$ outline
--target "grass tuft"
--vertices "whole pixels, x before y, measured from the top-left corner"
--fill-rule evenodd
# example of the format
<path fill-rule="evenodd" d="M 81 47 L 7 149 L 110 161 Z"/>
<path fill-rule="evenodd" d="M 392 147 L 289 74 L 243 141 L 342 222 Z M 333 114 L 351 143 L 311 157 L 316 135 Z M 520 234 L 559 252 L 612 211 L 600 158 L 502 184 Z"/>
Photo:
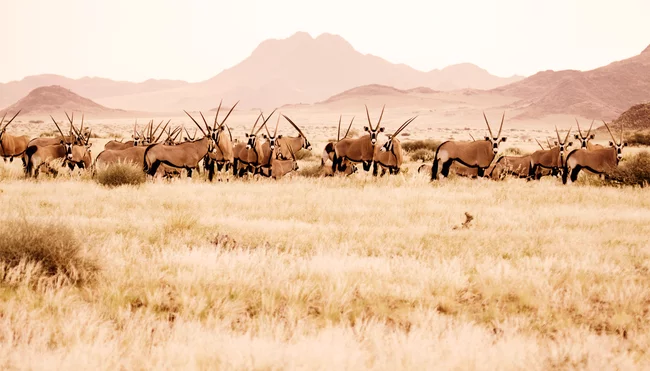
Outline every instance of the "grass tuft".
<path fill-rule="evenodd" d="M 126 163 L 117 163 L 98 170 L 95 179 L 100 184 L 109 187 L 116 187 L 124 185 L 129 185 L 136 186 L 145 183 L 146 179 L 146 174 L 142 171 L 143 170 L 132 164 Z"/>
<path fill-rule="evenodd" d="M 428 139 L 424 140 L 406 141 L 401 143 L 402 148 L 407 152 L 413 152 L 420 149 L 426 149 L 435 152 L 437 148 L 441 143 L 440 141 Z"/>

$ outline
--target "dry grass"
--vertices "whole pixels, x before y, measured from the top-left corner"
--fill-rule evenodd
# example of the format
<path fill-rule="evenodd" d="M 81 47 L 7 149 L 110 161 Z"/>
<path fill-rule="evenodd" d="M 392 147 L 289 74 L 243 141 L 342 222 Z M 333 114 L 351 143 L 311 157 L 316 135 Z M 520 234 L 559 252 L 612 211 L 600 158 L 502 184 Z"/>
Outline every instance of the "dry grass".
<path fill-rule="evenodd" d="M 100 184 L 109 187 L 116 187 L 124 185 L 136 186 L 142 184 L 146 181 L 146 175 L 142 169 L 130 163 L 117 163 L 97 169 L 95 179 Z"/>
<path fill-rule="evenodd" d="M 564 187 L 554 178 L 538 182 L 455 179 L 433 184 L 413 170 L 409 175 L 374 179 L 362 173 L 349 177 L 238 181 L 208 184 L 200 179 L 147 183 L 138 188 L 124 187 L 109 189 L 81 179 L 32 182 L 8 179 L 2 183 L 3 219 L 26 218 L 37 225 L 62 220 L 79 231 L 80 243 L 102 257 L 102 278 L 91 287 L 65 286 L 39 291 L 0 285 L 0 343 L 1 368 L 114 369 L 187 368 L 252 369 L 630 369 L 650 367 L 650 247 L 650 198 L 645 188 L 597 188 L 576 184 Z M 465 221 L 465 211 L 475 216 L 468 228 L 453 228 Z"/>

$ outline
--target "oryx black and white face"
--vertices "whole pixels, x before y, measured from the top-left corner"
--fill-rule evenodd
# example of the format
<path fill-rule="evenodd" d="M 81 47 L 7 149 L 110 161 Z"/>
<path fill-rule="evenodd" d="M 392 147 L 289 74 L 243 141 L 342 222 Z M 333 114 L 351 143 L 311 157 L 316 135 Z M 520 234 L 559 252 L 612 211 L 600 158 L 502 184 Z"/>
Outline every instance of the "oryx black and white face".
<path fill-rule="evenodd" d="M 372 145 L 375 145 L 377 141 L 379 133 L 384 132 L 386 128 L 382 127 L 378 127 L 374 129 L 367 126 L 364 126 L 364 131 L 368 132 L 370 135 L 370 140 Z"/>
<path fill-rule="evenodd" d="M 393 137 L 392 135 L 388 135 L 388 141 L 381 146 L 380 151 L 381 152 L 388 152 L 392 151 L 393 147 Z"/>
<path fill-rule="evenodd" d="M 63 140 L 59 143 L 64 146 L 65 150 L 65 159 L 68 160 L 72 160 L 72 151 L 73 143 L 69 143 Z"/>
<path fill-rule="evenodd" d="M 579 140 L 581 144 L 580 147 L 580 148 L 585 149 L 587 148 L 587 144 L 589 140 L 591 140 L 595 138 L 595 134 L 592 134 L 588 136 L 583 137 L 578 134 L 575 134 L 574 137 L 575 139 Z"/>
<path fill-rule="evenodd" d="M 556 145 L 558 145 L 560 158 L 563 159 L 565 158 L 565 154 L 568 150 L 573 144 L 573 142 L 569 142 L 568 140 L 570 136 L 570 133 L 572 128 L 570 127 L 564 139 L 563 141 L 556 126 L 555 128 L 557 137 Z"/>
<path fill-rule="evenodd" d="M 498 152 L 498 148 L 500 144 L 500 143 L 505 142 L 507 138 L 505 137 L 495 137 L 485 136 L 485 140 L 490 142 L 494 154 L 496 155 Z"/>
<path fill-rule="evenodd" d="M 139 135 L 140 134 L 134 134 L 136 135 L 132 135 L 133 143 L 134 146 L 137 146 L 141 144 L 141 139 Z"/>
<path fill-rule="evenodd" d="M 256 140 L 257 138 L 256 134 L 248 134 L 247 132 L 246 137 L 248 138 L 247 141 L 246 149 L 254 149 L 256 144 Z"/>
<path fill-rule="evenodd" d="M 614 141 L 610 141 L 609 144 L 611 147 L 616 149 L 616 156 L 618 161 L 620 161 L 622 158 L 622 148 L 627 146 L 628 144 L 627 142 L 623 142 L 619 144 L 620 143 L 615 143 Z"/>
<path fill-rule="evenodd" d="M 302 137 L 304 141 L 303 148 L 310 151 L 312 150 L 312 146 L 310 142 L 308 141 L 306 137 L 302 136 Z"/>

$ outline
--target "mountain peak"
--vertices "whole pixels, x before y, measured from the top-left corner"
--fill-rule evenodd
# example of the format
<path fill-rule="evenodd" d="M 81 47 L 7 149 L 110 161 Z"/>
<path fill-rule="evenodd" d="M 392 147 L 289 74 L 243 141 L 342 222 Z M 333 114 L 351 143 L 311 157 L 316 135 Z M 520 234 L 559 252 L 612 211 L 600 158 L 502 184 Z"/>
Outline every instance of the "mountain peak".
<path fill-rule="evenodd" d="M 648 45 L 641 53 L 641 54 L 650 53 L 650 45 Z"/>
<path fill-rule="evenodd" d="M 35 114 L 50 113 L 63 110 L 68 111 L 80 111 L 90 113 L 118 112 L 121 110 L 114 110 L 103 106 L 96 103 L 91 100 L 78 95 L 70 90 L 59 85 L 52 85 L 48 86 L 41 86 L 30 91 L 27 95 L 5 110 L 4 112 L 21 110 L 25 114 Z"/>

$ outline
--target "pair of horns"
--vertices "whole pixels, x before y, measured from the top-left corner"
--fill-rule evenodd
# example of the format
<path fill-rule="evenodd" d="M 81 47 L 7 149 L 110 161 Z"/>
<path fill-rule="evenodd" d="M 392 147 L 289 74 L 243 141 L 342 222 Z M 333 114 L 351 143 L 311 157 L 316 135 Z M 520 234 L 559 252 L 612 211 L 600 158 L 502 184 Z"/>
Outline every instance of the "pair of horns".
<path fill-rule="evenodd" d="M 535 138 L 535 140 L 539 146 L 542 150 L 547 150 L 547 148 L 544 148 L 542 144 Z M 548 138 L 549 137 L 546 137 L 547 145 L 548 145 L 548 149 L 551 149 L 552 147 L 552 146 Z"/>
<path fill-rule="evenodd" d="M 397 136 L 398 135 L 412 122 L 419 116 L 417 115 L 409 119 L 396 130 L 392 136 L 393 137 Z"/>
<path fill-rule="evenodd" d="M 340 135 L 340 129 L 342 117 L 342 115 L 340 115 L 338 127 L 337 136 L 337 142 L 341 140 Z M 355 117 L 354 115 L 353 118 L 351 120 L 343 139 L 347 138 L 348 135 Z"/>
<path fill-rule="evenodd" d="M 268 121 L 276 111 L 277 109 L 276 107 L 266 119 L 264 119 L 263 112 L 260 111 L 260 115 L 257 118 L 251 130 L 251 135 L 257 135 L 261 130 L 266 125 Z M 263 121 L 263 122 L 261 126 L 255 132 L 255 128 L 261 117 Z"/>
<path fill-rule="evenodd" d="M 370 129 L 373 130 L 373 131 L 378 129 L 382 120 L 385 107 L 385 103 L 382 107 L 382 110 L 376 127 L 374 128 L 372 127 L 372 123 L 370 118 L 368 108 L 366 104 L 365 107 L 369 124 Z"/>
<path fill-rule="evenodd" d="M 0 120 L 0 127 L 3 130 L 5 130 L 12 121 L 20 114 L 21 110 L 19 110 L 7 123 L 7 124 L 2 128 L 2 124 L 6 118 L 7 112 L 3 115 L 2 120 Z"/>
<path fill-rule="evenodd" d="M 501 134 L 504 121 L 505 114 L 505 110 L 503 113 L 501 122 L 499 130 L 497 135 L 496 138 L 499 138 Z M 485 114 L 485 112 L 483 112 L 483 115 L 489 131 L 491 137 L 494 138 L 495 138 L 493 134 L 489 123 L 487 118 Z"/>
<path fill-rule="evenodd" d="M 588 138 L 590 133 L 592 129 L 593 124 L 595 120 L 592 120 L 592 122 L 586 134 L 587 135 L 583 135 L 578 121 L 576 117 L 575 119 L 580 136 L 583 140 L 584 139 Z"/>
<path fill-rule="evenodd" d="M 617 142 L 612 132 L 609 127 L 605 121 L 603 121 L 607 129 L 611 136 L 614 143 L 619 146 L 622 145 L 624 136 L 623 135 L 623 122 L 621 122 L 621 129 L 620 140 L 617 144 Z"/>
<path fill-rule="evenodd" d="M 562 141 L 558 130 L 557 127 L 558 126 L 555 126 L 556 136 L 557 134 L 558 143 L 563 144 L 565 144 L 567 141 L 569 137 L 572 127 L 570 127 L 565 137 L 564 141 Z"/>
<path fill-rule="evenodd" d="M 218 114 L 219 114 L 223 99 L 222 98 L 217 109 L 212 129 L 215 130 L 222 127 L 236 106 L 238 105 L 239 101 L 238 101 L 233 105 L 228 113 L 222 122 L 217 126 L 218 122 Z M 206 126 L 207 128 L 207 124 L 206 122 Z"/>

